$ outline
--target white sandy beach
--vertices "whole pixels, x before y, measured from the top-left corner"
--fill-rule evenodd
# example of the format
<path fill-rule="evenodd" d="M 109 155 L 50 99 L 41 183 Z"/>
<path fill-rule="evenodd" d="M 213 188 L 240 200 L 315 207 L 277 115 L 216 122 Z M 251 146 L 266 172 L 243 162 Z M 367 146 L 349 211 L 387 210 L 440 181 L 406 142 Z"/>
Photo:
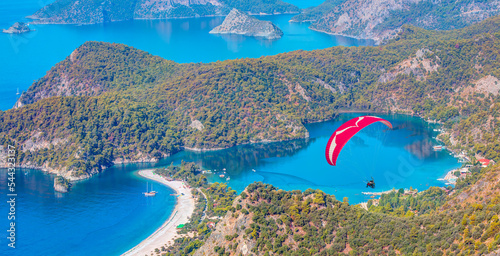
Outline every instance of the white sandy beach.
<path fill-rule="evenodd" d="M 172 188 L 181 196 L 177 197 L 177 203 L 174 210 L 168 220 L 163 225 L 147 238 L 137 245 L 122 255 L 150 255 L 156 248 L 160 248 L 166 244 L 173 241 L 177 236 L 177 232 L 176 227 L 180 224 L 184 224 L 188 222 L 195 208 L 195 201 L 192 196 L 191 189 L 184 187 L 184 182 L 178 181 L 169 181 L 158 175 L 153 173 L 153 170 L 141 170 L 138 174 L 146 178 L 154 180 Z M 184 196 L 180 194 L 184 192 Z"/>

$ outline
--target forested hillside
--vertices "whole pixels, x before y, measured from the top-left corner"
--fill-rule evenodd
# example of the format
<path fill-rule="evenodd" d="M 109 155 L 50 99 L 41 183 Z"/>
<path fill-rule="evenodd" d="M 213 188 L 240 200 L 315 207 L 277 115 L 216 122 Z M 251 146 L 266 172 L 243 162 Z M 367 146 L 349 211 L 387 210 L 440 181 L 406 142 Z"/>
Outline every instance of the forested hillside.
<path fill-rule="evenodd" d="M 0 113 L 0 143 L 5 146 L 9 140 L 24 150 L 19 155 L 19 163 L 65 172 L 71 171 L 72 175 L 86 177 L 87 173 L 99 171 L 115 162 L 154 160 L 185 148 L 222 148 L 251 142 L 294 139 L 308 137 L 304 123 L 330 119 L 342 111 L 386 111 L 407 113 L 442 121 L 449 132 L 443 139 L 452 147 L 500 161 L 499 122 L 500 99 L 498 95 L 500 40 L 498 32 L 499 16 L 478 24 L 473 28 L 444 32 L 429 31 L 409 26 L 405 27 L 398 37 L 385 46 L 369 47 L 336 47 L 313 51 L 298 51 L 254 59 L 230 60 L 206 64 L 176 64 L 119 44 L 87 42 L 32 86 L 22 98 L 28 105 Z"/>
<path fill-rule="evenodd" d="M 232 207 L 226 216 L 217 226 L 217 231 L 212 233 L 195 255 L 362 255 L 484 255 L 497 249 L 500 241 L 498 213 L 500 209 L 500 201 L 498 196 L 489 196 L 487 201 L 444 209 L 435 206 L 422 214 L 414 213 L 412 209 L 401 210 L 396 199 L 392 205 L 388 202 L 385 207 L 385 213 L 364 210 L 357 206 L 350 206 L 346 197 L 341 202 L 333 196 L 318 190 L 294 191 L 284 191 L 263 183 L 255 183 L 250 185 L 234 202 Z M 412 202 L 415 208 L 427 205 L 427 200 L 434 201 L 443 191 L 439 188 L 434 188 L 428 193 L 415 197 Z M 399 192 L 391 197 L 401 196 Z M 175 255 L 186 255 L 180 252 Z"/>
<path fill-rule="evenodd" d="M 500 241 L 500 223 L 498 216 L 500 209 L 499 183 L 500 171 L 499 167 L 474 168 L 472 175 L 460 181 L 455 188 L 444 188 L 432 187 L 422 192 L 400 189 L 368 202 L 368 211 L 357 205 L 350 205 L 348 198 L 338 199 L 319 190 L 309 189 L 305 191 L 284 191 L 270 185 L 258 182 L 251 184 L 237 198 L 234 190 L 221 183 L 208 184 L 199 166 L 193 163 L 182 162 L 180 165 L 157 169 L 156 173 L 169 179 L 183 180 L 193 187 L 193 192 L 198 198 L 196 209 L 189 223 L 180 230 L 181 234 L 191 234 L 176 239 L 173 244 L 156 249 L 156 254 L 169 256 L 178 255 L 228 255 L 436 255 L 483 255 L 497 252 Z M 210 226 L 210 222 L 216 223 L 216 227 Z M 202 217 L 205 211 L 206 217 Z"/>
<path fill-rule="evenodd" d="M 120 0 L 108 1 L 86 0 L 57 0 L 45 6 L 29 17 L 34 20 L 33 23 L 58 24 L 92 24 L 137 19 L 157 19 L 180 18 L 214 16 L 220 16 L 227 15 L 232 8 L 236 8 L 247 13 L 262 14 L 297 13 L 301 10 L 298 7 L 280 0 L 254 0 L 250 1 L 236 0 L 196 0 L 192 1 L 180 0 L 160 1 L 162 0 Z"/>

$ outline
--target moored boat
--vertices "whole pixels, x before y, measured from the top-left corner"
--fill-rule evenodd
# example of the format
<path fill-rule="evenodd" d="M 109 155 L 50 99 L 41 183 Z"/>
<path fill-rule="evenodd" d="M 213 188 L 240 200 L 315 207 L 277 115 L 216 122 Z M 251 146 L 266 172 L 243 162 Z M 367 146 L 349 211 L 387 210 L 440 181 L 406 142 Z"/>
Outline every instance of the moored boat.
<path fill-rule="evenodd" d="M 147 192 L 142 193 L 146 196 L 155 196 L 158 192 L 153 190 L 149 191 L 148 192 L 149 186 L 148 182 L 147 185 L 147 190 L 146 190 Z"/>
<path fill-rule="evenodd" d="M 440 151 L 444 149 L 444 146 L 440 145 L 436 145 L 438 146 L 433 146 L 433 150 L 436 151 Z"/>

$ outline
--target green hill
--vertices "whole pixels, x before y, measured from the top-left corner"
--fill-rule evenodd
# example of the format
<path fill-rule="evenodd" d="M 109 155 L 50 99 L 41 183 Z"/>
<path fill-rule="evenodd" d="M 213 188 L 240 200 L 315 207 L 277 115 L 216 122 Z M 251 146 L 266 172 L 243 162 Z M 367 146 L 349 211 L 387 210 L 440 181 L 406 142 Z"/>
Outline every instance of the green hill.
<path fill-rule="evenodd" d="M 204 244 L 193 255 L 338 255 L 484 255 L 497 249 L 499 241 L 499 221 L 495 211 L 500 209 L 498 197 L 486 204 L 475 204 L 454 209 L 442 210 L 435 207 L 431 213 L 415 216 L 410 209 L 406 215 L 398 217 L 391 214 L 371 212 L 349 204 L 347 197 L 341 201 L 319 190 L 293 191 L 284 191 L 267 184 L 255 183 L 249 185 L 243 193 L 235 199 L 233 206 L 217 226 L 217 231 L 211 233 L 210 237 L 204 239 Z M 420 206 L 421 202 L 432 195 L 417 195 L 415 199 L 415 205 Z M 180 252 L 166 255 L 185 255 Z M 389 211 L 399 211 L 388 206 Z M 439 187 L 432 189 L 442 191 Z"/>

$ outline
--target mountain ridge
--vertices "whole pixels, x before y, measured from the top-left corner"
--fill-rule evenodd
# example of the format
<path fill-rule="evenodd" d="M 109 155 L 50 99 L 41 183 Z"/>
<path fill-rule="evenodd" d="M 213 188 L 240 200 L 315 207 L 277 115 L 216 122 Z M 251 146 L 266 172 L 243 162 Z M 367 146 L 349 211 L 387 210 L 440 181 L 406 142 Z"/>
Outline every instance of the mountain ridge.
<path fill-rule="evenodd" d="M 500 10 L 500 1 L 482 1 L 476 2 L 464 1 L 440 1 L 414 0 L 385 0 L 381 1 L 367 0 L 328 0 L 318 7 L 307 9 L 302 13 L 292 18 L 292 22 L 310 22 L 311 29 L 331 34 L 335 34 L 364 39 L 372 39 L 379 43 L 395 37 L 398 33 L 402 25 L 407 24 L 431 30 L 449 30 L 462 28 L 499 14 Z"/>

